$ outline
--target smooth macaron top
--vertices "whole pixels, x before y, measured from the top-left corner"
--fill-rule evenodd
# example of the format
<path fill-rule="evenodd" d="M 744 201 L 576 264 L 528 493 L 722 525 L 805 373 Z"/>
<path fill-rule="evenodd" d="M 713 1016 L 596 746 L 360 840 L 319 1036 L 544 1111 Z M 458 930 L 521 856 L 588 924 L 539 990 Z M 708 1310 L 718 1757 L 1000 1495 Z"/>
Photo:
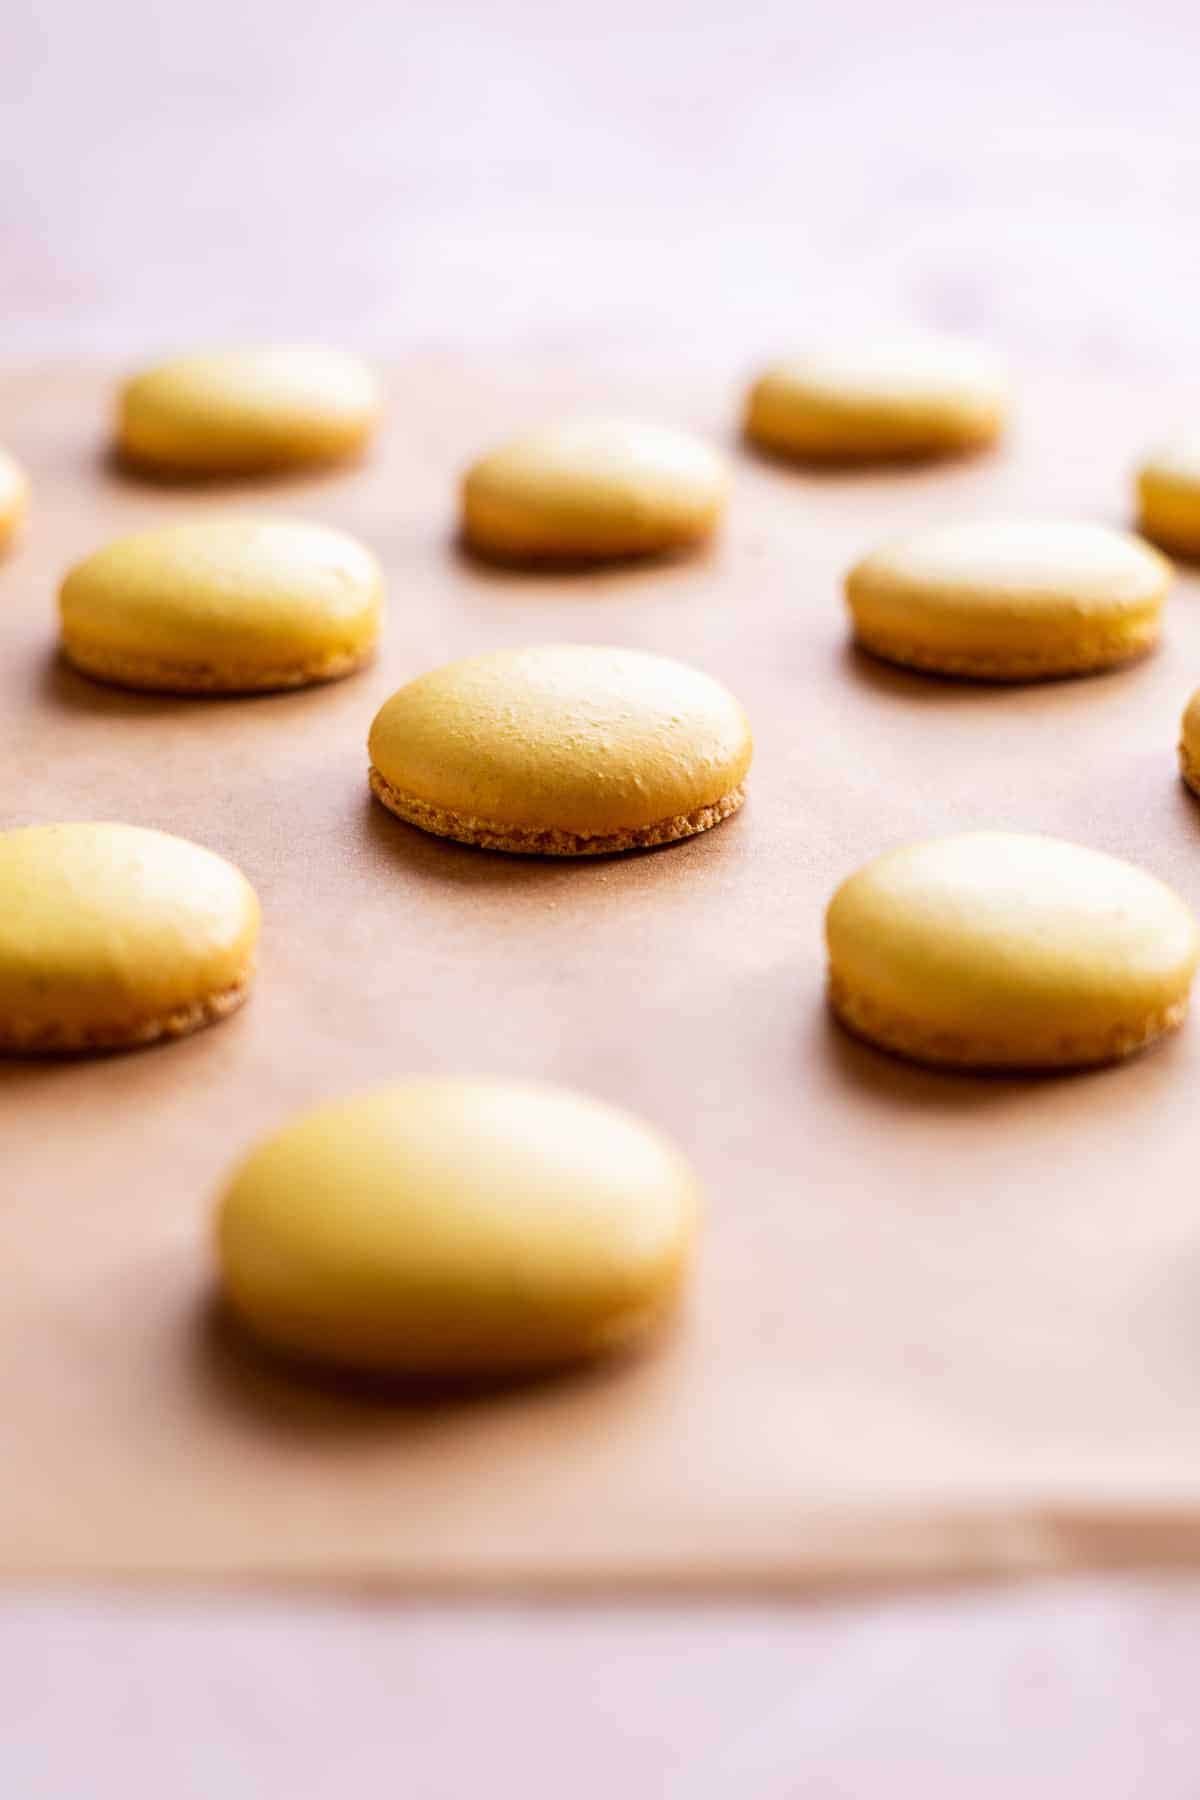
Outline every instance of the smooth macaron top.
<path fill-rule="evenodd" d="M 870 339 L 824 345 L 770 367 L 754 383 L 747 402 L 745 425 L 749 436 L 770 449 L 813 460 L 929 455 L 981 446 L 995 438 L 1003 426 L 1008 406 L 1006 378 L 995 359 L 979 346 L 941 338 Z"/>
<path fill-rule="evenodd" d="M 698 1205 L 696 1181 L 681 1155 L 645 1123 L 610 1106 L 556 1087 L 501 1080 L 417 1079 L 318 1107 L 253 1149 L 226 1189 L 218 1214 L 218 1251 L 224 1291 L 231 1306 L 261 1337 L 283 1349 L 355 1367 L 421 1374 L 500 1373 L 594 1354 L 632 1339 L 672 1303 L 687 1266 Z"/>
<path fill-rule="evenodd" d="M 1048 837 L 996 831 L 971 833 L 918 843 L 881 855 L 842 883 L 827 910 L 826 933 L 835 1006 L 870 1029 L 871 1019 L 915 1034 L 908 1048 L 955 1046 L 970 1060 L 1045 1062 L 1100 1059 L 1120 1037 L 1163 1028 L 1185 1001 L 1197 961 L 1198 933 L 1191 910 L 1174 892 L 1148 873 L 1111 855 Z"/>
<path fill-rule="evenodd" d="M 130 1040 L 174 1014 L 198 1007 L 245 983 L 252 968 L 259 929 L 259 906 L 252 887 L 235 867 L 209 849 L 158 831 L 116 823 L 66 823 L 17 829 L 0 834 L 0 1044 L 72 1048 Z"/>
<path fill-rule="evenodd" d="M 18 532 L 24 520 L 28 505 L 28 481 L 20 465 L 8 452 L 0 447 L 0 549 L 4 548 Z"/>
<path fill-rule="evenodd" d="M 626 556 L 666 551 L 698 541 L 712 531 L 724 508 L 729 482 L 725 460 L 714 447 L 686 432 L 632 419 L 586 418 L 559 424 L 510 441 L 481 458 L 467 471 L 462 488 L 463 528 L 467 541 L 485 553 L 521 559 Z"/>
<path fill-rule="evenodd" d="M 337 350 L 314 346 L 267 346 L 223 349 L 181 356 L 143 371 L 126 382 L 119 397 L 117 434 L 120 450 L 133 461 L 170 473 L 248 473 L 340 458 L 358 452 L 376 426 L 381 404 L 372 371 L 357 357 Z"/>
<path fill-rule="evenodd" d="M 1150 538 L 1189 557 L 1200 557 L 1200 434 L 1178 439 L 1148 456 L 1138 472 L 1139 528 Z"/>
<path fill-rule="evenodd" d="M 86 667 L 127 666 L 152 673 L 157 661 L 165 674 L 215 685 L 260 682 L 348 666 L 364 658 L 376 641 L 382 606 L 382 574 L 374 557 L 352 537 L 321 524 L 241 517 L 204 520 L 145 531 L 112 542 L 73 567 L 59 590 L 63 647 Z"/>
<path fill-rule="evenodd" d="M 1196 689 L 1190 698 L 1182 717 L 1180 739 L 1178 749 L 1181 768 L 1185 780 L 1195 791 L 1200 792 L 1200 689 Z"/>
<path fill-rule="evenodd" d="M 866 644 L 994 659 L 1002 668 L 1005 658 L 1071 662 L 1093 653 L 1134 654 L 1155 636 L 1171 573 L 1168 563 L 1148 545 L 1129 534 L 1088 522 L 1044 520 L 996 520 L 958 523 L 930 528 L 881 546 L 857 563 L 847 576 L 846 595 L 857 633 Z"/>
<path fill-rule="evenodd" d="M 753 740 L 739 702 L 714 678 L 683 664 L 638 650 L 558 645 L 493 652 L 445 665 L 407 684 L 384 704 L 370 729 L 370 762 L 392 786 L 439 809 L 528 830 L 556 830 L 588 836 L 633 831 L 715 804 L 740 785 L 750 765 Z"/>

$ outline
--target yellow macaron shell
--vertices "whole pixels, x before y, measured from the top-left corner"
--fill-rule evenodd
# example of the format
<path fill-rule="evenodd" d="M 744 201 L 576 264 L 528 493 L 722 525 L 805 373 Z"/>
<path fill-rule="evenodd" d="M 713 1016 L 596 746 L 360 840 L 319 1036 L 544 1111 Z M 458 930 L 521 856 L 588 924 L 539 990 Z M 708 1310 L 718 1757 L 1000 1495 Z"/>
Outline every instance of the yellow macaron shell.
<path fill-rule="evenodd" d="M 418 678 L 392 696 L 378 712 L 368 737 L 373 786 L 385 804 L 424 828 L 497 848 L 576 854 L 664 841 L 706 828 L 740 806 L 753 748 L 748 722 L 734 696 L 708 675 L 672 660 L 630 649 L 561 645 L 495 652 L 452 663 Z"/>
<path fill-rule="evenodd" d="M 725 461 L 713 447 L 687 433 L 653 424 L 619 419 L 584 419 L 558 425 L 505 444 L 474 464 L 464 478 L 462 493 L 463 535 L 482 554 L 519 561 L 621 558 L 665 552 L 695 544 L 713 532 L 725 508 L 729 482 Z"/>
<path fill-rule="evenodd" d="M 147 369 L 128 380 L 118 398 L 117 445 L 127 460 L 167 475 L 246 474 L 341 459 L 359 452 L 374 431 L 381 407 L 374 375 L 358 357 L 333 349 L 301 345 L 223 349 L 181 356 Z"/>
<path fill-rule="evenodd" d="M 846 596 L 857 642 L 876 655 L 912 667 L 979 678 L 1020 680 L 1100 669 L 1139 657 L 1155 645 L 1172 571 L 1158 552 L 1128 534 L 1087 522 L 999 520 L 937 526 L 885 545 L 860 561 L 847 575 Z"/>
<path fill-rule="evenodd" d="M 1110 855 L 1047 837 L 1000 832 L 978 832 L 919 843 L 887 853 L 853 874 L 836 892 L 826 915 L 831 1004 L 848 1028 L 878 1044 L 921 1061 L 988 1067 L 1059 1067 L 1117 1060 L 1182 1022 L 1197 957 L 1197 930 L 1190 908 L 1155 877 Z"/>
<path fill-rule="evenodd" d="M 1183 714 L 1178 752 L 1181 774 L 1186 784 L 1200 796 L 1200 688 L 1192 696 Z"/>
<path fill-rule="evenodd" d="M 744 430 L 753 441 L 779 454 L 812 461 L 849 461 L 945 455 L 980 448 L 992 442 L 1004 427 L 1008 404 L 1006 379 L 993 358 L 981 348 L 949 339 L 869 340 L 823 346 L 768 368 L 753 385 L 747 400 Z"/>
<path fill-rule="evenodd" d="M 27 513 L 29 488 L 27 479 L 21 467 L 11 455 L 0 447 L 0 551 L 4 550 L 15 538 L 23 525 Z"/>
<path fill-rule="evenodd" d="M 232 1309 L 259 1338 L 283 1351 L 366 1371 L 432 1376 L 502 1374 L 569 1362 L 620 1346 L 641 1335 L 673 1307 L 687 1268 L 699 1200 L 694 1176 L 677 1150 L 639 1120 L 597 1101 L 549 1086 L 494 1080 L 434 1079 L 409 1081 L 323 1106 L 298 1118 L 254 1150 L 234 1175 L 218 1208 L 217 1243 L 223 1290 Z"/>
<path fill-rule="evenodd" d="M 72 1051 L 125 1046 L 183 1034 L 226 1014 L 243 999 L 252 973 L 259 926 L 259 906 L 253 890 L 239 871 L 215 853 L 175 836 L 120 823 L 66 823 L 18 829 L 0 834 L 0 1048 L 7 1052 Z"/>
<path fill-rule="evenodd" d="M 1151 540 L 1185 558 L 1200 559 L 1200 433 L 1165 448 L 1146 460 L 1138 474 L 1139 529 Z"/>
<path fill-rule="evenodd" d="M 69 571 L 60 591 L 62 645 L 67 658 L 87 673 L 133 686 L 181 691 L 243 691 L 284 687 L 345 675 L 368 659 L 376 645 L 382 609 L 383 576 L 373 556 L 353 538 L 324 526 L 295 521 L 236 517 L 200 521 L 142 532 L 105 546 Z"/>

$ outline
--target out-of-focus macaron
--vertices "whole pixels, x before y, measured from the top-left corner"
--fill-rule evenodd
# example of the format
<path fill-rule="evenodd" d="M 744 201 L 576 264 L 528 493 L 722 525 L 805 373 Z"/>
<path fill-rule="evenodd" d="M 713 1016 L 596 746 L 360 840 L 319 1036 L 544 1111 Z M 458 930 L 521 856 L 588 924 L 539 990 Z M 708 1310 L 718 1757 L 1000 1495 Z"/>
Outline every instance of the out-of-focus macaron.
<path fill-rule="evenodd" d="M 687 1270 L 698 1209 L 698 1184 L 681 1154 L 657 1132 L 622 1110 L 556 1087 L 501 1080 L 409 1080 L 308 1111 L 253 1149 L 224 1190 L 216 1224 L 223 1293 L 235 1316 L 269 1346 L 302 1358 L 368 1372 L 430 1377 L 500 1376 L 560 1365 L 623 1347 L 643 1337 L 675 1306 Z"/>
<path fill-rule="evenodd" d="M 214 350 L 177 357 L 136 374 L 122 387 L 118 404 L 117 447 L 124 460 L 152 472 L 181 476 L 252 474 L 344 459 L 360 453 L 375 429 L 381 409 L 377 386 L 370 369 L 355 355 L 317 346 L 265 346 Z"/>
<path fill-rule="evenodd" d="M 462 486 L 462 530 L 465 543 L 484 556 L 517 563 L 600 561 L 658 554 L 694 546 L 712 535 L 723 513 L 729 488 L 725 459 L 711 445 L 685 432 L 639 421 L 619 419 L 582 419 L 552 427 L 509 442 L 485 455 L 468 470 Z"/>
<path fill-rule="evenodd" d="M 0 552 L 4 551 L 15 539 L 23 526 L 28 510 L 29 484 L 23 469 L 8 452 L 0 447 Z"/>
<path fill-rule="evenodd" d="M 868 338 L 820 346 L 768 368 L 750 388 L 744 420 L 747 437 L 765 449 L 802 462 L 859 462 L 930 458 L 978 450 L 994 442 L 1004 429 L 1008 408 L 1007 382 L 995 358 L 978 346 L 937 338 L 891 340 Z"/>
<path fill-rule="evenodd" d="M 882 855 L 852 874 L 836 891 L 826 916 L 830 1001 L 836 1016 L 854 1033 L 887 1050 L 927 1063 L 992 1068 L 1060 1068 L 1114 1062 L 1139 1050 L 1182 1023 L 1197 959 L 1197 929 L 1191 910 L 1174 892 L 1148 873 L 1110 855 L 1048 837 L 1002 832 L 977 832 L 913 844 Z"/>
<path fill-rule="evenodd" d="M 293 520 L 233 518 L 205 520 L 147 531 L 112 542 L 72 568 L 60 590 L 61 642 L 66 658 L 90 676 L 137 688 L 204 693 L 282 689 L 341 677 L 360 667 L 374 653 L 381 620 L 383 581 L 376 559 L 356 540 L 337 530 Z"/>
<path fill-rule="evenodd" d="M 1145 460 L 1139 472 L 1137 484 L 1139 530 L 1149 539 L 1185 559 L 1200 560 L 1200 433 L 1165 447 Z"/>
<path fill-rule="evenodd" d="M 239 870 L 213 852 L 181 838 L 121 823 L 65 823 L 17 829 L 0 834 L 0 1051 L 12 1054 L 63 1053 L 130 1047 L 188 1033 L 226 1016 L 244 1000 L 252 977 L 259 927 L 259 906 L 253 890 Z"/>
<path fill-rule="evenodd" d="M 1017 681 L 1097 671 L 1138 658 L 1155 646 L 1172 570 L 1155 550 L 1128 534 L 1091 523 L 1019 520 L 970 522 L 934 527 L 880 547 L 857 564 L 847 576 L 846 595 L 857 643 L 876 656 L 921 670 L 982 679 Z"/>

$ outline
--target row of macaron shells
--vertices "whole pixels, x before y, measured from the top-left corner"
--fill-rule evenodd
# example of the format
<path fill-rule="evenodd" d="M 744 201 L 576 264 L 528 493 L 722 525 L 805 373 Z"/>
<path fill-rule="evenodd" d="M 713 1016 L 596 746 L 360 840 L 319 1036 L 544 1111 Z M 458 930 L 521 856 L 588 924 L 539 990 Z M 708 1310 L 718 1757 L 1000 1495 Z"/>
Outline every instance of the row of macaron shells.
<path fill-rule="evenodd" d="M 679 1286 L 696 1198 L 682 1161 L 635 1121 L 552 1090 L 438 1086 L 433 1111 L 457 1116 L 450 1141 L 487 1137 L 490 1164 L 535 1190 L 540 1145 L 547 1151 L 583 1116 L 610 1146 L 593 1165 L 623 1169 L 602 1197 L 614 1231 L 625 1209 L 660 1220 L 644 1266 L 621 1271 L 622 1307 L 591 1287 L 576 1257 L 576 1282 L 559 1288 L 565 1311 L 532 1336 L 519 1319 L 421 1319 L 404 1303 L 405 1204 L 414 1204 L 412 1171 L 429 1167 L 418 1119 L 430 1116 L 431 1091 L 398 1091 L 321 1110 L 254 1154 L 235 1179 L 221 1214 L 225 1287 L 261 1334 L 287 1348 L 371 1365 L 428 1369 L 562 1357 L 623 1340 L 634 1322 L 655 1318 Z M 929 846 L 913 865 L 877 864 L 845 884 L 829 910 L 834 1007 L 851 1027 L 907 1053 L 950 1062 L 1069 1062 L 1106 1060 L 1178 1022 L 1196 955 L 1188 910 L 1139 870 L 1070 846 L 999 837 Z M 488 847 L 574 854 L 665 841 L 716 823 L 737 807 L 751 750 L 742 711 L 715 681 L 660 658 L 572 647 L 475 658 L 415 681 L 389 701 L 371 731 L 371 779 L 376 794 L 405 819 Z M 239 521 L 179 528 L 108 547 L 69 576 L 62 593 L 66 652 L 87 672 L 133 685 L 216 688 L 292 685 L 348 672 L 371 653 L 382 584 L 372 558 L 325 528 Z M 1088 1016 L 1029 1009 L 1031 992 L 993 995 L 992 1030 L 983 1037 L 945 1017 L 911 1030 L 911 994 L 873 992 L 879 944 L 935 925 L 944 936 L 956 855 L 975 885 L 986 861 L 999 889 L 1016 860 L 1047 858 L 1035 886 L 1068 919 L 1074 905 L 1113 882 L 1132 903 L 1133 930 L 1151 931 L 1164 952 L 1138 994 L 1116 990 Z M 572 425 L 516 444 L 480 462 L 464 483 L 464 532 L 478 550 L 516 560 L 610 557 L 682 547 L 716 524 L 724 498 L 724 473 L 714 451 L 677 433 L 613 422 Z M 125 390 L 120 441 L 127 457 L 180 473 L 215 466 L 230 473 L 357 450 L 375 410 L 370 388 L 348 361 L 306 351 L 191 359 L 142 376 Z M 997 544 L 995 526 L 971 544 L 972 527 L 924 550 L 926 581 L 902 567 L 893 586 L 956 671 L 1016 675 L 1021 668 L 966 670 L 955 630 L 977 651 L 980 619 L 996 612 L 988 568 L 1037 573 L 1043 645 L 1063 619 L 1087 616 L 1086 656 L 1077 648 L 1074 669 L 1125 659 L 1150 646 L 1165 589 L 1166 568 L 1152 552 L 1115 533 L 1079 525 Z M 962 351 L 889 365 L 868 354 L 860 363 L 771 372 L 753 391 L 746 420 L 751 436 L 798 456 L 938 455 L 978 446 L 998 432 L 1004 407 L 993 377 Z M 295 1155 L 343 1157 L 347 1232 L 391 1218 L 376 1256 L 399 1272 L 383 1305 L 329 1284 L 311 1292 L 305 1250 L 328 1224 L 279 1198 L 294 1193 Z M 257 903 L 235 870 L 179 840 L 160 840 L 167 858 L 207 858 L 205 881 L 228 881 L 230 943 L 200 979 L 200 1000 L 159 995 L 159 1014 L 133 1022 L 142 1036 L 181 1031 L 229 1009 L 246 990 Z M 54 882 L 64 857 L 91 859 L 92 891 L 120 910 L 133 897 L 123 892 L 107 829 L 60 827 L 11 835 L 5 850 L 41 863 L 26 891 Z M 635 769 L 641 813 L 622 809 L 622 781 L 601 783 L 609 810 L 594 814 L 595 773 L 555 753 L 600 695 L 632 726 L 616 751 Z M 669 794 L 645 779 L 644 743 L 671 717 L 679 751 Z M 380 1106 L 409 1120 L 382 1155 L 346 1159 Z M 40 1020 L 43 1047 L 108 1043 L 96 1019 Z M 516 770 L 490 725 L 515 707 L 528 721 Z M 232 618 L 206 600 L 204 571 L 217 565 L 220 591 L 248 598 Z M 280 1252 L 270 1293 L 257 1290 L 264 1234 Z M 1128 967 L 1121 945 L 1087 941 L 1094 964 Z M 476 724 L 467 764 L 453 769 L 466 705 Z M 160 892 L 194 889 L 200 869 L 165 873 Z M 464 1242 L 486 1248 L 487 1219 L 476 1216 Z M 321 568 L 337 568 L 333 611 L 321 589 Z M 706 770 L 707 787 L 679 783 L 679 769 Z M 864 970 L 854 962 L 864 940 L 876 947 Z M 849 584 L 858 635 L 871 642 Z M 1021 938 L 1019 895 L 1007 929 Z"/>

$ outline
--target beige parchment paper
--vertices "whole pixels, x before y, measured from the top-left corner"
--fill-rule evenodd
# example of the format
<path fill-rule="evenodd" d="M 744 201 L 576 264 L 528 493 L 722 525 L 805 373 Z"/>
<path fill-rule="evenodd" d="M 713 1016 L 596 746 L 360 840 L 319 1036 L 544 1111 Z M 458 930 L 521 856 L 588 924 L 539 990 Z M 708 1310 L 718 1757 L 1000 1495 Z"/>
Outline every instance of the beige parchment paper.
<path fill-rule="evenodd" d="M 1173 396 L 1027 380 L 1014 440 L 995 458 L 931 470 L 815 476 L 758 461 L 735 447 L 736 377 L 517 363 L 501 370 L 428 355 L 393 370 L 384 440 L 362 468 L 250 486 L 161 488 L 120 476 L 101 457 L 113 370 L 54 364 L 0 375 L 0 435 L 29 465 L 36 491 L 29 535 L 0 569 L 0 823 L 119 818 L 180 832 L 235 859 L 260 890 L 266 920 L 258 992 L 239 1017 L 180 1045 L 90 1062 L 0 1064 L 0 1571 L 11 1577 L 277 1579 L 418 1587 L 781 1587 L 1200 1557 L 1200 1017 L 1172 1043 L 1126 1068 L 1064 1079 L 981 1079 L 922 1072 L 848 1041 L 823 1012 L 822 909 L 837 879 L 878 850 L 915 836 L 989 824 L 1053 832 L 1139 860 L 1200 906 L 1200 809 L 1175 776 L 1177 715 L 1200 676 L 1200 580 L 1179 578 L 1160 655 L 1124 674 L 1020 689 L 952 685 L 888 670 L 847 649 L 839 574 L 874 539 L 929 521 L 1026 510 L 1124 520 L 1130 463 L 1168 416 Z M 229 1336 L 212 1311 L 208 1220 L 224 1172 L 257 1136 L 312 1100 L 407 1073 L 458 1070 L 551 1076 L 635 1108 L 679 1139 L 702 1172 L 709 1210 L 694 1295 L 676 1333 L 644 1359 L 501 1394 L 433 1398 L 325 1390 L 261 1360 Z M 395 685 L 436 662 L 480 648 L 554 639 L 640 645 L 691 660 L 729 682 L 753 719 L 758 751 L 745 813 L 707 836 L 653 854 L 573 865 L 493 856 L 420 836 L 368 802 L 364 743 L 372 713 Z M 380 662 L 359 679 L 291 696 L 212 702 L 143 697 L 88 683 L 55 661 L 53 595 L 64 567 L 112 533 L 231 507 L 313 516 L 361 533 L 387 566 L 391 614 Z M 735 501 L 722 543 L 698 560 L 590 575 L 524 576 L 472 566 L 451 541 L 456 471 L 491 438 L 568 408 L 597 405 L 675 420 L 726 437 L 737 460 Z"/>

